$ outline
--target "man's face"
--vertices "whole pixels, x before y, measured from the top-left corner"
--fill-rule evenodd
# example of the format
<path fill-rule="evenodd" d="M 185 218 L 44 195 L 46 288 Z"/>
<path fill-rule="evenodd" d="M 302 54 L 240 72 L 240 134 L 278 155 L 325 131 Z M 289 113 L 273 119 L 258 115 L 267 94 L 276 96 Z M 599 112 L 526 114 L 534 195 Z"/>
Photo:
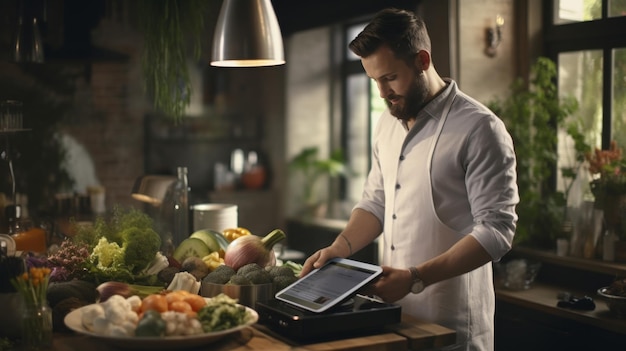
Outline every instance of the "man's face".
<path fill-rule="evenodd" d="M 429 94 L 424 76 L 414 65 L 409 65 L 403 60 L 397 58 L 388 46 L 383 46 L 369 56 L 361 59 L 364 68 L 368 76 L 376 82 L 381 96 L 385 101 L 392 115 L 401 120 L 408 120 L 415 117 L 427 100 Z"/>

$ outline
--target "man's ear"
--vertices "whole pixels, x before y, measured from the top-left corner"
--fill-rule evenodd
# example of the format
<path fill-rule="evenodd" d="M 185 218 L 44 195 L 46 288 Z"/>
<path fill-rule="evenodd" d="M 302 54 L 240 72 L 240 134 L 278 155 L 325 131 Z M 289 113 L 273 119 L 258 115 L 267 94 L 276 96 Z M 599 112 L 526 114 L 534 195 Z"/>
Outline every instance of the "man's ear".
<path fill-rule="evenodd" d="M 414 60 L 414 64 L 416 68 L 420 71 L 424 71 L 428 70 L 431 64 L 431 57 L 429 52 L 425 50 L 420 50 L 416 55 Z"/>

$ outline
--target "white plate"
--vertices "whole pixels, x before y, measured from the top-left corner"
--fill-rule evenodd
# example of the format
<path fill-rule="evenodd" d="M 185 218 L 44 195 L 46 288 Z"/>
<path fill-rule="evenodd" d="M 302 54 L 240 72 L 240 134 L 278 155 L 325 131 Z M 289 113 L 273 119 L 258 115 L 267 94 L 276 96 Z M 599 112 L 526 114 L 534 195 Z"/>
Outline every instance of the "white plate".
<path fill-rule="evenodd" d="M 113 345 L 121 347 L 125 349 L 162 350 L 166 350 L 170 349 L 175 350 L 205 345 L 216 341 L 226 336 L 239 331 L 257 322 L 258 320 L 258 315 L 256 311 L 248 307 L 244 306 L 250 318 L 247 323 L 228 329 L 220 331 L 187 336 L 146 337 L 116 337 L 99 335 L 85 328 L 82 324 L 82 310 L 89 306 L 85 306 L 69 312 L 64 319 L 65 325 L 75 332 L 97 338 Z"/>

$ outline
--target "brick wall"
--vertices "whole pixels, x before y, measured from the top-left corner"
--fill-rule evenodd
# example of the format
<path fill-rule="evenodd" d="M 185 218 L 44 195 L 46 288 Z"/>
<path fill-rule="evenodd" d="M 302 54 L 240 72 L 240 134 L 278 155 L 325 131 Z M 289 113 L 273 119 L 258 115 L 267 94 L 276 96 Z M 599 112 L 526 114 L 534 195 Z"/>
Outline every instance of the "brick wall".
<path fill-rule="evenodd" d="M 103 19 L 92 35 L 93 45 L 101 49 L 109 50 L 128 55 L 128 59 L 122 61 L 102 60 L 97 57 L 90 63 L 85 63 L 86 74 L 79 79 L 75 99 L 75 110 L 62 129 L 73 137 L 85 147 L 92 158 L 99 183 L 106 188 L 106 203 L 108 208 L 114 205 L 132 206 L 136 207 L 142 205 L 130 197 L 130 192 L 135 179 L 144 173 L 144 139 L 143 118 L 150 109 L 150 105 L 144 93 L 140 59 L 141 36 L 125 22 L 124 18 L 108 18 Z"/>
<path fill-rule="evenodd" d="M 106 188 L 106 200 L 108 208 L 114 204 L 129 205 L 136 205 L 136 201 L 130 198 L 130 191 L 135 178 L 143 174 L 143 116 L 145 111 L 132 107 L 137 104 L 132 100 L 143 98 L 136 95 L 135 91 L 141 88 L 138 77 L 132 77 L 132 63 L 93 63 L 91 67 L 91 77 L 89 82 L 83 82 L 84 86 L 77 94 L 75 103 L 78 111 L 63 127 L 64 131 L 71 135 L 87 149 L 93 160 L 96 173 L 101 185 Z"/>

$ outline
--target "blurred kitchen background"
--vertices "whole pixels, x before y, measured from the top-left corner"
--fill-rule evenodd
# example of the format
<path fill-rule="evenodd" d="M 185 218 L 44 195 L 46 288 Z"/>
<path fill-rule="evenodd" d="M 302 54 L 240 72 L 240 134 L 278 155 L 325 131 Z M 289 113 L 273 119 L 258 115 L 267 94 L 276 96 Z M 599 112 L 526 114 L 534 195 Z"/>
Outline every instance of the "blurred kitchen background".
<path fill-rule="evenodd" d="M 369 165 L 370 133 L 384 105 L 356 59 L 346 47 L 377 10 L 392 6 L 417 11 L 426 21 L 433 44 L 432 57 L 439 74 L 455 79 L 464 92 L 484 103 L 509 97 L 509 87 L 518 77 L 527 84 L 533 63 L 542 55 L 557 62 L 559 92 L 571 93 L 581 105 L 577 119 L 591 121 L 594 146 L 607 149 L 611 138 L 626 146 L 626 80 L 623 75 L 626 55 L 626 0 L 271 0 L 283 37 L 286 64 L 272 67 L 225 68 L 209 66 L 213 36 L 222 0 L 205 0 L 201 10 L 183 13 L 183 22 L 200 13 L 204 20 L 203 29 L 185 35 L 185 40 L 201 39 L 201 57 L 186 62 L 192 89 L 189 105 L 178 121 L 156 109 L 145 89 L 142 59 L 147 37 L 137 24 L 143 19 L 157 19 L 140 1 L 106 0 L 1 0 L 0 5 L 0 102 L 20 101 L 23 119 L 18 129 L 0 132 L 0 209 L 15 202 L 22 206 L 22 217 L 62 232 L 58 219 L 93 220 L 92 200 L 104 196 L 103 211 L 119 206 L 153 209 L 130 196 L 136 180 L 143 175 L 175 175 L 178 167 L 187 167 L 191 204 L 222 203 L 238 205 L 238 224 L 261 236 L 276 228 L 285 228 L 288 247 L 306 255 L 331 242 L 343 226 L 361 190 Z M 610 346 L 624 341 L 624 323 L 602 314 L 587 314 L 555 308 L 557 292 L 573 288 L 588 292 L 608 284 L 614 277 L 626 275 L 624 263 L 577 255 L 554 254 L 556 232 L 542 228 L 531 233 L 548 245 L 536 249 L 515 246 L 512 257 L 532 258 L 544 263 L 537 277 L 538 288 L 527 293 L 498 291 L 498 339 L 503 350 L 554 349 L 598 349 L 589 345 L 603 339 Z M 13 42 L 18 31 L 31 31 L 35 19 L 43 54 L 42 63 L 15 62 Z M 307 181 L 301 171 L 317 161 L 327 164 L 337 161 L 351 171 L 334 177 L 327 173 Z M 375 242 L 353 258 L 377 263 Z M 559 163 L 574 148 L 560 142 L 558 150 L 553 150 Z M 549 190 L 564 190 L 554 168 Z M 8 224 L 3 210 L 0 214 L 2 233 Z M 187 4 L 199 4 L 198 0 L 178 0 Z M 172 4 L 174 0 L 148 2 Z M 344 158 L 333 158 L 339 150 Z"/>
<path fill-rule="evenodd" d="M 144 38 L 136 23 L 143 15 L 135 2 L 116 0 L 5 0 L 0 3 L 0 99 L 23 101 L 24 127 L 30 130 L 2 137 L 15 163 L 17 193 L 29 195 L 27 208 L 34 215 L 49 215 L 59 200 L 71 194 L 85 195 L 93 188 L 105 190 L 107 209 L 115 205 L 143 206 L 129 195 L 136 178 L 144 174 L 175 174 L 177 166 L 187 166 L 192 202 L 230 202 L 239 204 L 241 224 L 260 232 L 284 226 L 287 219 L 301 210 L 300 188 L 288 168 L 289 160 L 306 147 L 316 147 L 321 157 L 326 157 L 335 149 L 351 150 L 347 156 L 356 175 L 327 190 L 318 191 L 328 204 L 324 217 L 344 219 L 357 196 L 368 166 L 368 110 L 347 112 L 346 104 L 360 101 L 367 110 L 366 79 L 357 61 L 348 62 L 346 44 L 374 12 L 388 6 L 417 10 L 424 16 L 431 29 L 435 64 L 442 75 L 454 77 L 468 93 L 484 101 L 504 92 L 514 77 L 523 73 L 540 46 L 538 40 L 539 20 L 528 11 L 541 11 L 541 2 L 512 1 L 323 1 L 297 2 L 286 0 L 272 1 L 284 37 L 286 65 L 256 68 L 222 68 L 209 66 L 213 32 L 221 4 L 218 0 L 207 1 L 201 59 L 188 64 L 193 90 L 190 104 L 181 123 L 177 124 L 154 109 L 144 89 L 141 58 Z M 44 63 L 13 63 L 11 47 L 21 16 L 26 24 L 36 18 L 44 50 Z M 254 156 L 266 172 L 260 186 L 250 190 L 236 180 L 241 166 L 234 166 L 230 160 L 236 155 Z M 495 26 L 497 15 L 505 19 L 497 56 L 485 56 L 485 29 Z M 224 184 L 219 170 L 234 171 L 235 181 Z M 346 124 L 346 112 L 355 116 L 362 129 Z M 357 87 L 359 92 L 350 93 L 342 91 L 344 83 Z M 8 185 L 6 173 L 2 172 L 3 185 Z"/>

